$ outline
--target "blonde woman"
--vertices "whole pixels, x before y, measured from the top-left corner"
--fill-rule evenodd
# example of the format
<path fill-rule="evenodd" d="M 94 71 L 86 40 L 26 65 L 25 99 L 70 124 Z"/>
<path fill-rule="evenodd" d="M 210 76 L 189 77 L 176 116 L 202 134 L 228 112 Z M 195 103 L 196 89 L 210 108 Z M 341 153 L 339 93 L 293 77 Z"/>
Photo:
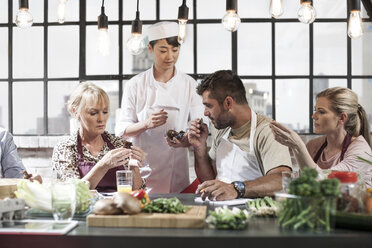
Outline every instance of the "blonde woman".
<path fill-rule="evenodd" d="M 79 121 L 79 128 L 75 134 L 62 141 L 55 146 L 52 159 L 53 166 L 53 170 L 57 172 L 58 178 L 63 180 L 69 177 L 75 177 L 84 179 L 90 183 L 90 188 L 105 192 L 116 191 L 116 170 L 124 170 L 123 166 L 128 164 L 130 157 L 136 159 L 140 162 L 145 160 L 145 154 L 140 148 L 133 146 L 129 149 L 123 148 L 123 140 L 119 137 L 113 136 L 105 131 L 106 125 L 109 115 L 109 98 L 105 91 L 91 83 L 81 83 L 72 94 L 67 104 L 69 113 Z M 133 172 L 133 189 L 137 189 L 143 186 L 138 167 L 129 167 Z"/>
<path fill-rule="evenodd" d="M 372 166 L 361 161 L 356 157 L 369 157 L 365 154 L 372 154 L 371 148 L 368 119 L 364 108 L 359 104 L 357 95 L 351 90 L 347 88 L 337 87 L 333 87 L 320 92 L 317 96 L 315 111 L 312 117 L 314 120 L 314 132 L 324 136 L 311 140 L 306 146 L 300 137 L 294 131 L 275 121 L 271 122 L 271 128 L 276 140 L 282 144 L 291 148 L 300 167 L 307 166 L 319 170 L 328 169 L 342 171 L 355 171 L 361 174 L 367 186 L 371 186 L 371 176 Z"/>

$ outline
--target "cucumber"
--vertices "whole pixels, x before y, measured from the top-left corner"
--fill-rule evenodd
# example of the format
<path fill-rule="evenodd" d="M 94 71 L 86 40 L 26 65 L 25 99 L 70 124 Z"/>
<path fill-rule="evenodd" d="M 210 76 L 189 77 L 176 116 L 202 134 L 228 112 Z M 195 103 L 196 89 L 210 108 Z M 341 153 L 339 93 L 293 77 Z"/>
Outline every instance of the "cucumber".
<path fill-rule="evenodd" d="M 337 211 L 336 216 L 336 227 L 341 228 L 355 229 L 364 230 L 372 230 L 372 214 L 352 213 Z"/>

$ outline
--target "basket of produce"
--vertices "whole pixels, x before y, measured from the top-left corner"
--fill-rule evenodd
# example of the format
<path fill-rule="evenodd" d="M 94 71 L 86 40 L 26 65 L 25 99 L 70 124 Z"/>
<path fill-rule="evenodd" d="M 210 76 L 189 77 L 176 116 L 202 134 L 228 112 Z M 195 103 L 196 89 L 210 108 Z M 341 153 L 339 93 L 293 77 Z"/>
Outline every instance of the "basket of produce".
<path fill-rule="evenodd" d="M 339 181 L 336 179 L 326 179 L 319 181 L 316 180 L 318 174 L 315 169 L 305 168 L 301 173 L 299 178 L 295 179 L 290 183 L 289 190 L 289 194 L 281 193 L 276 193 L 276 200 L 281 203 L 281 210 L 279 216 L 278 223 L 281 228 L 295 230 L 302 229 L 318 231 L 329 231 L 333 228 L 335 223 L 336 205 L 337 197 L 339 194 Z"/>

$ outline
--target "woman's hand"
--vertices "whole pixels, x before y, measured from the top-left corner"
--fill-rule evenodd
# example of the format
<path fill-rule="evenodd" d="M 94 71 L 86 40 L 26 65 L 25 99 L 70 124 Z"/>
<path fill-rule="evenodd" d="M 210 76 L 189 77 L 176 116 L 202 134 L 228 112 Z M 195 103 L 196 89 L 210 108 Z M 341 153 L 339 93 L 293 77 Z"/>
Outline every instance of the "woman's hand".
<path fill-rule="evenodd" d="M 168 117 L 168 113 L 163 110 L 165 109 L 160 109 L 162 110 L 152 113 L 151 115 L 146 121 L 146 128 L 148 129 L 152 129 L 165 124 Z"/>
<path fill-rule="evenodd" d="M 109 170 L 109 169 L 117 167 L 121 165 L 126 165 L 128 162 L 132 153 L 131 150 L 132 149 L 121 148 L 118 148 L 111 150 L 105 154 L 103 158 L 99 161 L 100 165 L 104 167 L 105 169 Z"/>
<path fill-rule="evenodd" d="M 291 129 L 275 121 L 270 122 L 270 127 L 274 136 L 275 140 L 284 145 L 293 149 L 297 149 L 300 145 L 302 142 L 302 140 L 298 134 Z"/>
<path fill-rule="evenodd" d="M 131 148 L 131 159 L 135 159 L 136 160 L 142 165 L 142 164 L 145 160 L 146 159 L 146 155 L 144 151 L 140 148 L 132 145 Z"/>
<path fill-rule="evenodd" d="M 165 139 L 169 146 L 174 148 L 183 147 L 189 147 L 190 145 L 189 141 L 188 140 L 188 135 L 189 134 L 185 133 L 182 138 L 183 139 L 179 140 L 175 137 L 173 137 L 173 140 L 171 140 L 166 136 L 165 135 Z"/>

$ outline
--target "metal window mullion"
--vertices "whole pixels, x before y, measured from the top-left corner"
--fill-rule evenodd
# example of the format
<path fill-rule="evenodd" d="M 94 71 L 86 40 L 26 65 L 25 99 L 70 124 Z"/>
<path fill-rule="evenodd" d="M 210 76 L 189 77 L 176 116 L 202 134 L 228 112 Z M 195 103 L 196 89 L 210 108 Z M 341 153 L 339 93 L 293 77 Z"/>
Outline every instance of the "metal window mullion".
<path fill-rule="evenodd" d="M 352 64 L 351 60 L 352 60 L 351 42 L 351 38 L 347 35 L 347 88 L 351 89 L 352 85 Z M 349 18 L 350 4 L 349 0 L 347 3 L 347 18 L 346 25 Z"/>
<path fill-rule="evenodd" d="M 194 58 L 193 59 L 193 63 L 194 79 L 196 79 L 198 78 L 197 73 L 198 72 L 197 67 L 197 20 L 196 22 L 197 16 L 197 0 L 193 0 L 193 40 L 194 44 L 193 51 Z"/>
<path fill-rule="evenodd" d="M 313 107 L 313 90 L 314 70 L 314 57 L 313 59 L 314 51 L 314 33 L 313 26 L 315 24 L 310 24 L 309 29 L 309 96 L 310 94 L 309 101 L 309 132 L 312 133 L 313 133 L 313 121 L 312 117 Z"/>
<path fill-rule="evenodd" d="M 119 87 L 119 98 L 118 96 L 119 105 L 118 103 L 119 108 L 121 107 L 121 103 L 123 92 L 122 81 L 123 83 L 122 75 L 123 77 L 123 62 L 124 64 L 123 57 L 123 29 L 123 13 L 122 15 L 123 9 L 123 1 L 119 1 L 119 6 L 118 11 L 119 11 L 118 15 L 119 19 L 119 61 L 119 81 L 118 79 Z"/>
<path fill-rule="evenodd" d="M 8 129 L 12 134 L 13 132 L 13 22 L 13 2 L 14 1 L 10 0 L 8 2 Z"/>
<path fill-rule="evenodd" d="M 158 22 L 160 19 L 160 0 L 156 0 L 156 21 Z"/>
<path fill-rule="evenodd" d="M 237 41 L 237 35 L 238 31 L 234 31 L 236 32 L 232 32 L 231 36 L 232 40 L 232 72 L 233 70 L 236 74 L 237 72 L 237 65 L 238 67 L 237 62 L 238 64 L 237 59 L 237 51 L 238 47 L 236 46 L 238 46 Z"/>
<path fill-rule="evenodd" d="M 79 16 L 80 21 L 79 28 L 79 81 L 84 81 L 86 76 L 86 0 L 80 0 L 79 11 Z"/>
<path fill-rule="evenodd" d="M 44 135 L 46 135 L 49 133 L 48 122 L 48 0 L 44 0 L 44 21 L 43 25 L 44 31 L 44 76 L 43 78 L 44 94 Z"/>
<path fill-rule="evenodd" d="M 276 75 L 275 58 L 276 60 L 275 51 L 276 51 L 275 46 L 275 22 L 273 18 L 271 20 L 271 25 L 272 29 L 271 32 L 272 38 L 271 36 L 272 46 L 272 87 L 272 118 L 275 119 L 276 119 L 276 88 L 275 90 L 276 82 Z"/>

